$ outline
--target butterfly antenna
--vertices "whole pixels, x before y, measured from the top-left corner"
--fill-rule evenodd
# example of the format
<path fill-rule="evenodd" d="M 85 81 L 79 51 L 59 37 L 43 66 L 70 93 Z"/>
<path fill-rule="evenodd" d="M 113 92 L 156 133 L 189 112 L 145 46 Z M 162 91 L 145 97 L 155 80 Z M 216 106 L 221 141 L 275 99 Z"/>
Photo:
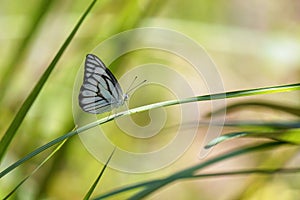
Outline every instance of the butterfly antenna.
<path fill-rule="evenodd" d="M 136 80 L 137 80 L 137 76 L 135 76 L 134 80 L 133 80 L 127 90 L 127 91 L 131 91 L 131 88 Z"/>
<path fill-rule="evenodd" d="M 141 85 L 147 81 L 148 80 L 144 80 L 135 86 L 131 88 L 131 87 L 133 84 L 133 83 L 137 78 L 137 76 L 136 76 L 129 88 L 127 92 L 126 91 L 127 95 L 129 93 Z"/>

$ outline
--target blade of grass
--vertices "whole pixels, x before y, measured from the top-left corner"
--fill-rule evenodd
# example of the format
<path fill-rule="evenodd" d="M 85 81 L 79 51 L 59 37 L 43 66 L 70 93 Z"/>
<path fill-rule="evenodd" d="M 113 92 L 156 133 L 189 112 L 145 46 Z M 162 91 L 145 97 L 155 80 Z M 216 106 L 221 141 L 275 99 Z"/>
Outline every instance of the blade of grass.
<path fill-rule="evenodd" d="M 285 122 L 277 121 L 271 122 L 253 121 L 246 121 L 248 122 L 240 121 L 230 121 L 223 124 L 217 123 L 212 123 L 212 125 L 217 126 L 226 126 L 230 127 L 249 128 L 263 128 L 280 129 L 299 128 L 300 128 L 300 121 L 283 121 Z"/>
<path fill-rule="evenodd" d="M 98 200 L 110 197 L 117 194 L 141 187 L 146 186 L 146 188 L 140 192 L 133 196 L 129 198 L 131 200 L 140 199 L 150 194 L 156 190 L 161 188 L 166 185 L 175 181 L 186 178 L 191 178 L 195 176 L 196 172 L 202 169 L 211 165 L 227 159 L 241 155 L 257 151 L 276 147 L 286 143 L 280 142 L 271 142 L 253 146 L 247 147 L 228 152 L 199 164 L 193 166 L 175 173 L 165 178 L 161 179 L 153 180 L 137 184 L 110 192 L 97 197 L 93 200 Z"/>
<path fill-rule="evenodd" d="M 256 174 L 269 175 L 279 173 L 283 174 L 296 173 L 300 172 L 300 168 L 282 168 L 276 169 L 272 168 L 274 169 L 252 169 L 244 170 L 229 172 L 222 172 L 203 174 L 195 175 L 183 177 L 185 179 L 194 179 L 203 178 L 216 177 L 224 176 L 243 175 Z"/>
<path fill-rule="evenodd" d="M 253 152 L 259 150 L 267 149 L 277 147 L 284 143 L 278 142 L 270 142 L 272 143 L 267 143 L 260 145 L 252 146 L 234 151 L 228 153 L 209 160 L 205 162 L 178 172 L 166 178 L 161 182 L 157 184 L 149 186 L 145 189 L 129 198 L 127 199 L 130 200 L 139 200 L 149 195 L 155 191 L 163 187 L 168 184 L 181 179 L 187 176 L 190 176 L 197 172 L 198 170 L 203 169 L 203 168 L 226 159 L 247 153 Z"/>
<path fill-rule="evenodd" d="M 18 129 L 26 115 L 29 110 L 43 87 L 51 73 L 54 68 L 64 52 L 69 45 L 84 20 L 96 2 L 98 0 L 93 0 L 80 19 L 58 52 L 36 85 L 24 102 L 23 104 L 17 113 L 9 127 L 2 138 L 0 142 L 0 163 L 6 151 L 11 142 L 15 135 Z"/>
<path fill-rule="evenodd" d="M 217 177 L 224 176 L 243 175 L 256 174 L 269 175 L 278 173 L 278 174 L 282 173 L 283 174 L 296 173 L 300 172 L 300 168 L 282 168 L 278 169 L 251 169 L 238 171 L 228 172 L 220 172 L 203 174 L 195 175 L 190 175 L 184 176 L 180 179 L 195 179 L 204 178 Z M 162 181 L 162 179 L 157 179 L 155 180 L 147 181 L 128 186 L 109 192 L 98 197 L 100 199 L 104 199 L 121 193 L 124 192 L 142 187 L 145 187 L 154 184 L 156 184 Z"/>
<path fill-rule="evenodd" d="M 156 184 L 162 181 L 164 179 L 155 179 L 157 180 L 146 181 L 135 184 L 120 188 L 104 194 L 100 196 L 95 198 L 94 200 L 99 199 L 104 199 L 121 193 L 124 192 L 131 190 L 132 190 L 142 187 L 148 186 L 154 184 Z"/>
<path fill-rule="evenodd" d="M 31 42 L 39 28 L 39 27 L 45 16 L 47 14 L 55 0 L 43 0 L 45 1 L 41 1 L 40 5 L 36 7 L 36 9 L 32 12 L 35 12 L 32 17 L 30 26 L 26 35 L 23 40 L 22 40 L 18 46 L 17 50 L 14 54 L 14 55 L 5 69 L 0 80 L 0 92 L 1 90 L 0 101 L 1 101 L 4 96 L 6 91 L 9 87 L 4 87 L 10 85 L 10 81 L 12 80 L 12 76 L 19 66 L 19 64 L 27 54 L 27 50 Z"/>
<path fill-rule="evenodd" d="M 57 176 L 61 171 L 62 167 L 66 165 L 65 164 L 67 159 L 67 154 L 72 145 L 77 140 L 67 140 L 64 144 L 51 160 L 52 161 L 47 164 L 47 170 L 46 168 L 43 172 L 43 176 L 39 177 L 39 182 L 38 187 L 35 187 L 35 194 L 34 199 L 44 199 L 45 197 L 48 193 L 49 187 L 51 187 L 51 183 L 53 183 L 54 179 L 55 181 Z M 77 126 L 74 127 L 74 124 L 73 119 L 68 119 L 68 121 L 64 123 L 65 125 L 66 126 L 62 129 L 68 131 L 72 130 L 76 130 Z"/>
<path fill-rule="evenodd" d="M 239 97 L 239 92 L 241 96 L 248 96 L 252 95 L 261 94 L 281 92 L 285 92 L 289 91 L 300 90 L 300 83 L 295 84 L 270 87 L 260 88 L 251 90 L 245 90 L 214 94 L 194 97 L 184 99 L 180 100 L 173 100 L 162 102 L 152 104 L 135 108 L 112 115 L 93 122 L 86 125 L 78 128 L 76 131 L 72 131 L 64 135 L 59 137 L 40 147 L 35 150 L 11 165 L 5 169 L 0 173 L 0 178 L 4 176 L 11 171 L 20 165 L 43 151 L 60 142 L 67 138 L 71 137 L 84 131 L 112 120 L 119 117 L 125 116 L 136 113 L 141 112 L 160 107 L 169 106 L 186 103 L 209 100 L 215 100 L 225 98 L 230 98 Z"/>
<path fill-rule="evenodd" d="M 16 190 L 29 178 L 34 174 L 49 160 L 63 145 L 67 140 L 66 138 L 65 140 L 60 143 L 49 156 L 46 157 L 34 170 L 19 183 L 10 193 L 3 198 L 4 200 L 8 199 L 11 195 L 13 195 Z"/>
<path fill-rule="evenodd" d="M 209 117 L 213 114 L 223 113 L 226 108 L 226 110 L 226 112 L 229 113 L 234 111 L 238 109 L 244 109 L 249 106 L 250 107 L 254 106 L 265 107 L 272 109 L 277 110 L 284 112 L 300 117 L 300 109 L 299 109 L 294 106 L 287 106 L 274 103 L 266 102 L 253 102 L 250 101 L 246 102 L 241 102 L 233 104 L 230 105 L 225 108 L 222 108 L 217 110 L 212 113 L 208 113 L 205 117 Z"/>
<path fill-rule="evenodd" d="M 97 185 L 100 180 L 100 179 L 104 173 L 105 170 L 115 151 L 116 147 L 115 147 L 108 159 L 101 171 L 91 187 L 90 188 L 86 195 L 85 194 L 84 200 L 88 200 L 92 194 Z"/>
<path fill-rule="evenodd" d="M 227 98 L 232 98 L 248 96 L 256 95 L 261 94 L 268 94 L 282 92 L 286 92 L 291 91 L 300 90 L 300 83 L 295 83 L 297 84 L 291 84 L 279 86 L 266 87 L 244 90 L 235 91 L 223 93 L 212 94 L 187 98 L 180 100 L 173 100 L 162 102 L 152 104 L 133 109 L 129 110 L 132 111 L 129 113 L 133 113 L 138 112 L 141 110 L 145 111 L 150 109 L 168 106 L 179 104 L 194 102 L 199 101 L 211 100 L 215 100 Z"/>
<path fill-rule="evenodd" d="M 298 127 L 281 127 L 275 126 L 277 127 L 266 126 L 262 128 L 263 127 L 257 127 L 254 130 L 255 126 L 253 127 L 247 127 L 252 129 L 252 130 L 248 130 L 237 132 L 233 132 L 225 134 L 214 139 L 209 142 L 204 148 L 208 149 L 222 142 L 242 137 L 261 138 L 266 138 L 274 140 L 281 141 L 288 143 L 299 144 L 300 142 L 300 128 Z M 299 123 L 296 123 L 295 126 L 299 126 Z"/>
<path fill-rule="evenodd" d="M 205 148 L 207 149 L 212 147 L 222 142 L 236 138 L 242 137 L 251 133 L 247 132 L 232 132 L 234 133 L 229 133 L 216 138 L 212 140 L 206 145 L 205 145 L 204 149 Z"/>
<path fill-rule="evenodd" d="M 40 147 L 35 150 L 11 165 L 5 169 L 0 173 L 0 178 L 1 178 L 20 165 L 26 161 L 42 152 L 47 149 L 60 142 L 61 142 L 66 139 L 77 134 L 78 133 L 76 129 L 75 131 L 72 131 L 54 140 L 53 140 L 46 144 Z"/>

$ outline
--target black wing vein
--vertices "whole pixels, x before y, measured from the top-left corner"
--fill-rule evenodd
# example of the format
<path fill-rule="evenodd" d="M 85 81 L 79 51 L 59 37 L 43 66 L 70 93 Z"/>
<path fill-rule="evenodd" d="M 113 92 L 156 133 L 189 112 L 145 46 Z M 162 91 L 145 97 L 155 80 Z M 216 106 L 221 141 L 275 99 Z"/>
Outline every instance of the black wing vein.
<path fill-rule="evenodd" d="M 83 83 L 80 89 L 79 97 L 78 98 L 80 107 L 86 112 L 97 114 L 111 110 L 114 107 L 118 107 L 123 101 L 123 94 L 119 84 L 117 80 L 111 72 L 105 65 L 96 55 L 88 54 L 85 61 L 84 78 Z"/>

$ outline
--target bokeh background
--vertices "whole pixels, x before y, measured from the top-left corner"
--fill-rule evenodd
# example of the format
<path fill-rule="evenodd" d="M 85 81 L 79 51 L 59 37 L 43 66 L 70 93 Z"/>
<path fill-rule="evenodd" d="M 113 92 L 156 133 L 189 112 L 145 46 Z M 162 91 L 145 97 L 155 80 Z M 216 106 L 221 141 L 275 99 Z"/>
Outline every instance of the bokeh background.
<path fill-rule="evenodd" d="M 72 94 L 75 77 L 86 55 L 105 39 L 124 30 L 140 27 L 152 26 L 172 29 L 181 32 L 199 43 L 205 49 L 217 66 L 226 91 L 254 88 L 300 82 L 300 2 L 296 0 L 279 1 L 263 0 L 244 1 L 240 0 L 200 1 L 196 0 L 180 1 L 137 0 L 117 1 L 104 0 L 97 3 L 66 51 L 22 124 L 1 165 L 2 169 L 45 143 L 70 131 L 74 126 L 72 111 Z M 13 1 L 1 0 L 0 5 L 0 67 L 0 111 L 0 136 L 2 137 L 16 113 L 88 5 L 89 1 L 59 1 L 55 0 L 41 1 L 34 0 L 24 1 L 17 0 Z M 95 160 L 83 146 L 77 135 L 69 140 L 59 152 L 18 190 L 15 199 L 82 199 L 99 172 L 103 165 Z M 256 175 L 214 178 L 177 182 L 160 190 L 153 195 L 149 199 L 291 199 L 299 197 L 299 175 L 287 175 L 263 176 Z M 95 193 L 99 194 L 124 185 L 163 176 L 200 162 L 197 156 L 203 136 L 199 136 L 185 155 L 173 164 L 156 172 L 144 174 L 131 174 L 121 172 L 108 168 Z M 267 159 L 269 166 L 284 162 L 292 166 L 300 164 L 295 150 L 282 149 L 268 153 L 259 153 L 223 162 L 208 169 L 208 171 L 233 170 L 261 165 L 266 157 L 277 158 L 277 161 Z M 228 114 L 227 120 L 258 120 L 262 121 L 283 120 L 294 120 L 295 116 L 265 108 L 251 108 Z M 111 67 L 118 78 L 126 71 L 126 67 L 140 59 L 144 62 L 162 60 L 165 64 L 174 63 L 174 58 L 159 52 L 144 51 L 125 56 Z M 0 180 L 0 196 L 5 195 L 44 158 L 51 152 L 47 150 Z M 229 104 L 240 101 L 266 101 L 299 108 L 299 93 L 292 92 L 227 100 Z M 155 99 L 138 99 L 143 93 L 133 95 L 133 106 L 171 99 L 172 95 L 166 97 L 160 89 L 149 88 Z M 247 139 L 243 139 L 237 142 L 228 142 L 216 147 L 209 156 L 255 141 Z M 136 121 L 142 125 L 148 114 L 142 113 L 139 117 L 133 116 Z M 119 63 L 125 63 L 121 69 L 117 68 Z M 225 128 L 223 132 L 231 132 L 230 128 Z M 115 199 L 125 199 L 123 195 Z"/>

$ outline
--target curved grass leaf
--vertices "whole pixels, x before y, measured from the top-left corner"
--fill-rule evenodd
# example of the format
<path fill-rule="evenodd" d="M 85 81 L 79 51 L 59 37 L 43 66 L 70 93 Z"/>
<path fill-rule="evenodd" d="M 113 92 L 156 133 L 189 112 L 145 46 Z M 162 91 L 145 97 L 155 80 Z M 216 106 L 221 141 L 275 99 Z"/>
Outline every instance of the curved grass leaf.
<path fill-rule="evenodd" d="M 276 169 L 273 168 L 269 169 L 250 169 L 237 171 L 229 172 L 221 172 L 205 174 L 202 174 L 190 176 L 185 177 L 185 178 L 190 179 L 206 178 L 211 177 L 227 176 L 240 175 L 259 174 L 266 175 L 270 175 L 274 174 L 279 173 L 283 174 L 296 173 L 300 172 L 300 168 L 282 168 Z"/>
<path fill-rule="evenodd" d="M 271 93 L 292 91 L 296 90 L 300 90 L 300 83 L 296 83 L 298 84 L 294 84 L 278 86 L 262 88 L 245 90 L 214 94 L 194 97 L 184 99 L 180 100 L 173 100 L 162 102 L 152 104 L 135 108 L 115 114 L 101 119 L 93 122 L 84 126 L 80 127 L 76 130 L 68 133 L 55 139 L 44 145 L 38 148 L 21 159 L 11 165 L 5 169 L 0 173 L 0 178 L 4 176 L 14 169 L 20 165 L 43 151 L 60 142 L 67 138 L 71 137 L 84 131 L 107 122 L 119 117 L 126 116 L 132 114 L 141 112 L 156 108 L 169 106 L 186 103 L 194 102 L 198 101 L 213 100 L 227 98 L 231 98 L 243 96 L 249 96 L 253 95 Z"/>
<path fill-rule="evenodd" d="M 244 109 L 247 107 L 254 107 L 252 106 L 259 107 L 264 107 L 284 112 L 300 117 L 300 109 L 295 107 L 296 106 L 287 106 L 280 104 L 268 102 L 259 102 L 245 101 L 247 102 L 242 102 L 236 103 L 226 106 L 226 108 L 221 108 L 211 113 L 209 113 L 205 116 L 208 117 L 209 117 L 213 114 L 224 113 L 224 111 L 225 109 L 227 113 L 233 112 L 237 110 Z"/>
<path fill-rule="evenodd" d="M 245 122 L 241 121 L 230 121 L 223 124 L 213 123 L 212 124 L 212 125 L 217 126 L 240 127 L 238 128 L 251 128 L 256 129 L 260 128 L 261 130 L 266 129 L 270 130 L 277 129 L 283 129 L 296 128 L 300 128 L 300 121 L 291 121 L 277 122 L 279 121 L 271 122 L 253 121 L 249 121 Z"/>
<path fill-rule="evenodd" d="M 209 142 L 205 147 L 206 148 L 210 148 L 222 142 L 242 137 L 261 138 L 266 138 L 284 142 L 296 144 L 300 144 L 300 130 L 299 123 L 294 123 L 296 124 L 296 128 L 290 128 L 292 127 L 286 128 L 270 127 L 262 129 L 262 128 L 255 130 L 244 131 L 238 132 L 229 133 L 216 138 Z"/>
<path fill-rule="evenodd" d="M 88 200 L 92 194 L 97 185 L 100 180 L 100 179 L 104 173 L 105 170 L 115 151 L 116 147 L 115 147 L 108 159 L 101 171 L 93 184 L 90 188 L 86 195 L 85 194 L 84 200 Z"/>
<path fill-rule="evenodd" d="M 212 147 L 222 142 L 236 138 L 242 137 L 251 134 L 250 132 L 236 132 L 232 133 L 226 134 L 216 138 L 211 141 L 206 145 L 205 145 L 204 149 L 205 148 L 207 149 Z"/>
<path fill-rule="evenodd" d="M 206 178 L 215 177 L 226 176 L 241 175 L 258 174 L 267 175 L 278 174 L 282 173 L 283 174 L 296 173 L 300 172 L 300 168 L 283 168 L 275 169 L 273 168 L 269 169 L 265 168 L 267 169 L 250 169 L 237 171 L 229 172 L 220 172 L 194 175 L 190 175 L 184 176 L 180 179 L 193 179 Z M 95 199 L 104 199 L 130 190 L 137 189 L 142 187 L 146 187 L 153 184 L 157 184 L 163 180 L 160 179 L 155 179 L 157 180 L 147 181 L 128 186 L 109 192 L 100 196 Z"/>
<path fill-rule="evenodd" d="M 197 173 L 197 171 L 213 164 L 227 159 L 233 157 L 235 157 L 239 155 L 265 149 L 277 147 L 283 143 L 279 142 L 276 142 L 272 143 L 267 143 L 260 145 L 255 146 L 251 146 L 246 148 L 236 150 L 209 160 L 205 162 L 176 173 L 170 176 L 163 180 L 159 183 L 154 185 L 152 185 L 139 192 L 135 195 L 127 199 L 132 200 L 138 200 L 147 196 L 159 189 L 160 189 L 166 185 L 178 180 L 179 180 L 187 176 L 191 176 L 196 173 Z"/>
<path fill-rule="evenodd" d="M 264 133 L 259 133 L 258 132 L 257 137 L 264 137 L 272 139 L 279 141 L 287 142 L 295 144 L 300 144 L 300 128 L 296 128 L 294 129 L 278 130 L 276 131 Z"/>
<path fill-rule="evenodd" d="M 24 39 L 20 41 L 20 43 L 14 55 L 5 69 L 0 80 L 0 89 L 1 93 L 0 100 L 0 102 L 5 95 L 7 89 L 8 88 L 4 86 L 10 85 L 11 79 L 12 81 L 12 76 L 19 66 L 19 64 L 26 55 L 27 53 L 28 48 L 31 42 L 39 28 L 45 16 L 48 12 L 50 9 L 52 5 L 56 0 L 43 0 L 45 1 L 41 1 L 39 6 L 32 12 L 34 12 L 31 18 L 31 23 L 29 26 L 28 31 L 25 35 Z"/>
<path fill-rule="evenodd" d="M 59 50 L 54 58 L 35 86 L 34 88 L 26 99 L 14 118 L 12 122 L 2 138 L 0 142 L 0 161 L 1 161 L 8 147 L 15 135 L 23 120 L 43 87 L 55 66 L 70 43 L 78 30 L 80 26 L 96 2 L 98 0 L 93 0 L 72 31 L 62 46 Z"/>
<path fill-rule="evenodd" d="M 10 193 L 3 198 L 5 200 L 12 196 L 16 190 L 29 178 L 34 174 L 49 160 L 63 145 L 67 140 L 66 138 L 65 140 L 60 143 L 51 153 L 51 154 L 44 159 L 32 172 L 21 181 L 20 182 Z"/>
<path fill-rule="evenodd" d="M 187 178 L 191 178 L 195 176 L 196 177 L 201 175 L 196 175 L 198 171 L 202 169 L 211 165 L 230 158 L 241 155 L 257 151 L 273 148 L 280 146 L 285 143 L 281 142 L 271 142 L 263 144 L 247 147 L 229 152 L 208 160 L 204 162 L 188 168 L 175 173 L 165 178 L 150 181 L 141 183 L 120 189 L 104 194 L 95 198 L 94 200 L 98 200 L 106 198 L 111 197 L 122 192 L 124 192 L 141 187 L 145 187 L 145 189 L 139 192 L 128 199 L 133 200 L 141 199 L 149 195 L 155 191 L 162 188 L 166 185 L 178 180 Z"/>

